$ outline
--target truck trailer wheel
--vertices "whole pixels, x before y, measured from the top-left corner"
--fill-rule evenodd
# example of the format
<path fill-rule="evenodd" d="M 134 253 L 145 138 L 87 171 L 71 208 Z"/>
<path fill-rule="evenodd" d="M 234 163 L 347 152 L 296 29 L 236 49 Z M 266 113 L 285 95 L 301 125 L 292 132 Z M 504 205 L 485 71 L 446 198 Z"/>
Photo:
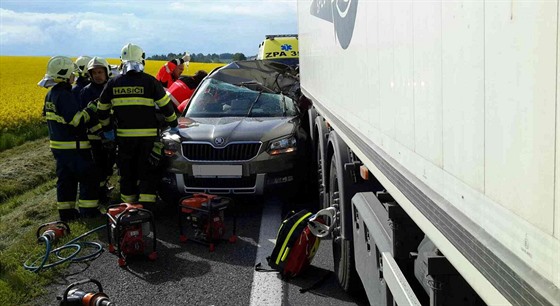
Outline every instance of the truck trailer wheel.
<path fill-rule="evenodd" d="M 315 162 L 316 160 L 317 184 L 317 188 L 319 208 L 322 209 L 330 206 L 328 202 L 329 198 L 326 192 L 323 169 L 323 151 L 320 143 L 318 143 L 315 151 L 316 157 Z"/>
<path fill-rule="evenodd" d="M 334 270 L 337 276 L 339 284 L 344 291 L 349 292 L 356 292 L 361 290 L 362 288 L 361 282 L 355 268 L 354 254 L 353 249 L 353 241 L 342 238 L 340 229 L 344 226 L 343 222 L 346 222 L 345 218 L 340 212 L 340 207 L 344 205 L 344 201 L 339 192 L 344 186 L 344 182 L 338 179 L 337 168 L 337 162 L 334 154 L 330 162 L 329 191 L 330 205 L 337 208 L 338 213 L 335 219 L 335 228 L 332 234 L 332 241 Z"/>

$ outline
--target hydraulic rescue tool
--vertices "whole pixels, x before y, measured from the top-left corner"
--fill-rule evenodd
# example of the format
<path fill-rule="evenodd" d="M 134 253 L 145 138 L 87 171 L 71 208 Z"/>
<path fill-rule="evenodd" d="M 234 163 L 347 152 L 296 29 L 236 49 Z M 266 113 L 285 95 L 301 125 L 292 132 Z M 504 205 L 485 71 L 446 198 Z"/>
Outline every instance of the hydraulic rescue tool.
<path fill-rule="evenodd" d="M 72 283 L 66 288 L 62 296 L 58 296 L 57 298 L 60 302 L 59 306 L 110 306 L 116 304 L 110 301 L 108 296 L 104 293 L 100 282 L 94 279 L 85 279 L 80 281 Z M 98 292 L 90 291 L 85 291 L 74 287 L 85 284 L 87 283 L 93 283 L 97 286 Z"/>
<path fill-rule="evenodd" d="M 231 203 L 231 199 L 207 194 L 200 193 L 182 198 L 179 203 L 179 216 L 180 242 L 185 242 L 189 239 L 185 231 L 190 229 L 192 236 L 191 240 L 208 245 L 211 253 L 215 248 L 215 242 L 220 241 L 226 232 L 226 228 L 224 214 L 225 211 Z M 226 240 L 231 243 L 235 243 L 237 239 L 236 232 L 236 217 L 234 213 L 233 220 L 233 228 L 232 235 Z"/>
<path fill-rule="evenodd" d="M 70 234 L 70 228 L 68 224 L 62 221 L 56 221 L 43 224 L 37 229 L 36 235 L 39 242 L 47 238 L 49 242 L 52 243 L 56 242 L 60 238 Z"/>
<path fill-rule="evenodd" d="M 76 262 L 91 260 L 99 256 L 104 249 L 99 243 L 88 241 L 79 242 L 77 241 L 105 227 L 105 225 L 100 226 L 77 237 L 59 247 L 52 249 L 53 244 L 65 236 L 70 234 L 70 228 L 67 223 L 60 221 L 55 221 L 40 225 L 36 233 L 38 243 L 44 243 L 46 251 L 39 256 L 33 256 L 27 259 L 24 263 L 24 268 L 33 272 L 38 272 L 43 269 L 50 268 L 67 261 Z M 80 251 L 87 248 L 91 249 L 84 256 L 77 256 Z M 55 255 L 54 260 L 50 257 L 51 253 Z"/>
<path fill-rule="evenodd" d="M 125 266 L 127 263 L 127 258 L 132 256 L 143 255 L 151 243 L 152 249 L 148 256 L 149 260 L 153 261 L 157 259 L 156 244 L 156 236 L 155 225 L 153 215 L 149 210 L 144 209 L 141 204 L 136 204 L 123 203 L 119 204 L 108 206 L 107 219 L 109 251 L 118 255 L 118 262 L 119 266 Z M 147 237 L 152 233 L 152 238 Z"/>

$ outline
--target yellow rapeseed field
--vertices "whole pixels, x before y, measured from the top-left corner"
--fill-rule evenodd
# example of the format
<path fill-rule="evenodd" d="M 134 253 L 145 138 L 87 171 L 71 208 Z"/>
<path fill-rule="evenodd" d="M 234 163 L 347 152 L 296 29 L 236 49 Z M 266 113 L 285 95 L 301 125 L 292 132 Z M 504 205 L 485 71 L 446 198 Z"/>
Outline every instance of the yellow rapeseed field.
<path fill-rule="evenodd" d="M 44 98 L 48 90 L 37 85 L 44 75 L 46 71 L 46 66 L 50 57 L 0 56 L 0 131 L 4 131 L 44 121 L 41 115 L 44 102 Z M 190 63 L 189 67 L 182 73 L 185 75 L 191 75 L 200 69 L 209 72 L 216 67 L 220 66 L 223 64 L 205 63 Z M 150 74 L 155 76 L 165 61 L 147 61 L 145 71 Z M 110 64 L 119 64 L 119 59 L 108 59 Z"/>

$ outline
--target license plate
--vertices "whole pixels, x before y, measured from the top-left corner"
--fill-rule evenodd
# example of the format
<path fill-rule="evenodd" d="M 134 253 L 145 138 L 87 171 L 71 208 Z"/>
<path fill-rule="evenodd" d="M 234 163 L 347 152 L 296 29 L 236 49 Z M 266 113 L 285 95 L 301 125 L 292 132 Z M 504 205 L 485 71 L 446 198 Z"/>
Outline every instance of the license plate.
<path fill-rule="evenodd" d="M 223 177 L 227 178 L 242 177 L 242 165 L 198 165 L 194 164 L 196 165 L 192 165 L 193 175 L 196 177 L 209 177 L 213 178 L 218 177 L 222 178 Z"/>

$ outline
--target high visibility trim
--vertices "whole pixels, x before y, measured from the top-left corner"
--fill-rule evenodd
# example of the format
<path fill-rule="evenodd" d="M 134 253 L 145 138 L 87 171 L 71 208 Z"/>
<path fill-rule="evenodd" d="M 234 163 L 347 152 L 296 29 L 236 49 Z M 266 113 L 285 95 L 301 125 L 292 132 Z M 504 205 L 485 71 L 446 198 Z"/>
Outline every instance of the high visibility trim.
<path fill-rule="evenodd" d="M 75 206 L 75 202 L 73 201 L 68 201 L 66 202 L 57 202 L 57 208 L 58 210 L 65 209 L 73 209 Z"/>
<path fill-rule="evenodd" d="M 83 118 L 84 122 L 88 122 L 90 119 L 90 118 L 89 114 L 85 111 L 82 111 L 75 114 L 72 120 L 69 124 L 76 127 L 80 124 L 81 119 Z"/>
<path fill-rule="evenodd" d="M 123 202 L 132 203 L 137 202 L 137 195 L 126 195 L 121 193 L 121 199 Z"/>
<path fill-rule="evenodd" d="M 121 129 L 117 129 L 117 136 L 122 137 L 144 137 L 157 136 L 157 132 L 158 132 L 157 128 L 139 129 L 125 129 L 119 128 Z"/>
<path fill-rule="evenodd" d="M 96 135 L 88 134 L 87 136 L 89 140 L 102 140 L 102 138 L 101 137 Z"/>
<path fill-rule="evenodd" d="M 76 143 L 78 142 L 74 141 L 58 141 L 50 140 L 50 148 L 55 149 L 77 149 Z M 89 141 L 79 141 L 79 148 L 82 149 L 90 149 L 91 145 Z"/>
<path fill-rule="evenodd" d="M 163 97 L 159 100 L 155 101 L 155 102 L 160 108 L 166 105 L 170 102 L 170 99 L 168 95 L 164 95 L 164 97 Z"/>
<path fill-rule="evenodd" d="M 106 118 L 108 119 L 99 119 L 99 123 L 100 122 L 102 126 L 108 126 L 110 123 L 110 118 Z"/>
<path fill-rule="evenodd" d="M 139 197 L 139 202 L 152 202 L 152 203 L 156 201 L 156 195 L 154 194 L 140 194 Z"/>
<path fill-rule="evenodd" d="M 145 106 L 154 107 L 154 100 L 150 98 L 135 97 L 131 97 L 129 98 L 116 98 L 112 99 L 112 103 L 114 107 L 127 106 Z"/>
<path fill-rule="evenodd" d="M 100 130 L 101 128 L 102 130 L 102 125 L 99 123 L 89 129 L 90 132 L 93 133 L 94 133 Z"/>
<path fill-rule="evenodd" d="M 175 113 L 171 113 L 173 114 L 167 117 L 165 117 L 165 121 L 167 122 L 171 122 L 177 119 L 177 117 Z"/>
<path fill-rule="evenodd" d="M 286 256 L 287 252 L 286 248 L 289 241 L 294 231 L 302 221 L 312 215 L 312 214 L 313 213 L 309 212 L 305 214 L 299 219 L 293 225 L 285 239 L 278 256 L 275 262 L 278 266 L 279 265 L 281 260 Z"/>
<path fill-rule="evenodd" d="M 154 147 L 153 145 L 152 151 L 157 154 L 160 155 L 162 154 L 163 144 L 162 142 L 154 142 Z"/>
<path fill-rule="evenodd" d="M 85 208 L 97 208 L 98 206 L 98 200 L 87 200 L 79 199 L 78 202 L 78 207 Z"/>
<path fill-rule="evenodd" d="M 168 95 L 170 95 L 170 98 L 172 102 L 177 108 L 180 104 L 180 103 L 176 98 L 168 93 Z"/>
<path fill-rule="evenodd" d="M 60 116 L 53 112 L 46 112 L 45 115 L 47 120 L 55 121 L 62 124 L 67 124 L 67 123 L 62 116 Z"/>
<path fill-rule="evenodd" d="M 109 103 L 104 103 L 98 102 L 97 108 L 98 110 L 102 110 L 102 111 L 111 109 L 112 105 Z"/>

